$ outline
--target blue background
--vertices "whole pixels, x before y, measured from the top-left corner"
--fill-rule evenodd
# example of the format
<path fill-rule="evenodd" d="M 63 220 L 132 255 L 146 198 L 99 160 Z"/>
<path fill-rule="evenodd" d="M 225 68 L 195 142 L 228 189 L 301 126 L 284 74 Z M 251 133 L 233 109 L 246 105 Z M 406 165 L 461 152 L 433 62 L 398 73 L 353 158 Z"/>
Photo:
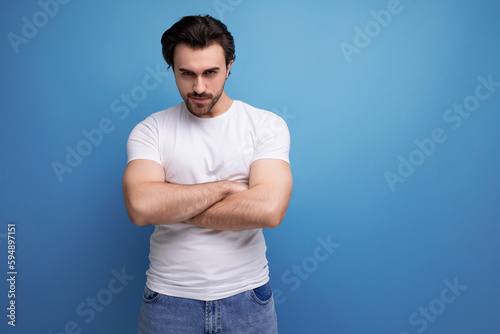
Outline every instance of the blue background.
<path fill-rule="evenodd" d="M 495 1 L 456 1 L 402 0 L 391 18 L 377 24 L 374 14 L 391 7 L 388 1 L 255 1 L 237 0 L 124 2 L 120 1 L 73 1 L 55 6 L 55 1 L 6 1 L 0 4 L 1 61 L 0 238 L 2 277 L 0 295 L 2 333 L 135 333 L 147 265 L 150 229 L 136 227 L 127 218 L 121 192 L 121 178 L 126 164 L 126 139 L 134 126 L 150 114 L 181 102 L 171 73 L 166 77 L 160 46 L 160 35 L 182 16 L 201 13 L 222 19 L 235 37 L 237 58 L 225 90 L 232 97 L 281 115 L 290 127 L 294 190 L 287 216 L 280 227 L 265 232 L 281 333 L 496 333 L 500 331 L 499 206 L 500 86 L 479 89 L 486 99 L 473 100 L 481 77 L 500 83 L 500 5 Z M 15 221 L 17 242 L 16 327 L 7 326 L 7 224 Z M 447 110 L 465 102 L 480 102 L 461 124 L 446 121 Z M 67 166 L 68 148 L 86 153 L 59 177 L 53 168 L 54 162 Z M 443 142 L 428 145 L 428 154 L 420 153 L 415 140 L 428 143 L 435 129 L 441 129 Z M 95 144 L 86 147 L 84 132 L 98 128 L 103 121 L 108 132 L 94 138 Z M 156 88 L 145 91 L 143 82 L 151 70 L 163 73 L 156 81 L 147 79 Z M 386 174 L 397 175 L 400 168 L 405 182 L 388 182 Z M 411 158 L 419 165 L 408 171 L 399 165 Z M 122 95 L 135 95 L 136 101 L 127 108 Z M 347 44 L 358 49 L 347 56 L 341 49 Z M 116 280 L 116 273 L 126 273 L 122 281 Z M 459 285 L 454 293 L 445 283 Z M 24 26 L 36 22 L 35 31 Z M 321 248 L 328 241 L 336 247 Z"/>

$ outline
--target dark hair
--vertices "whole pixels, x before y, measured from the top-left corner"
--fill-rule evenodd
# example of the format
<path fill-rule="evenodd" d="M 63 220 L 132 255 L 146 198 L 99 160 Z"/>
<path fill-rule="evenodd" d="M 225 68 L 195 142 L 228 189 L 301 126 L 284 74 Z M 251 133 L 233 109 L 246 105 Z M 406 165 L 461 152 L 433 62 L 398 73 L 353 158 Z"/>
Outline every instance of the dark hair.
<path fill-rule="evenodd" d="M 175 47 L 180 43 L 184 43 L 194 49 L 203 49 L 210 46 L 214 43 L 218 43 L 223 48 L 225 55 L 226 66 L 229 65 L 230 61 L 235 59 L 235 51 L 234 40 L 231 34 L 227 29 L 226 25 L 220 21 L 208 15 L 204 16 L 199 15 L 197 16 L 185 16 L 166 31 L 163 34 L 161 40 L 163 56 L 170 69 L 173 65 L 173 59 Z"/>

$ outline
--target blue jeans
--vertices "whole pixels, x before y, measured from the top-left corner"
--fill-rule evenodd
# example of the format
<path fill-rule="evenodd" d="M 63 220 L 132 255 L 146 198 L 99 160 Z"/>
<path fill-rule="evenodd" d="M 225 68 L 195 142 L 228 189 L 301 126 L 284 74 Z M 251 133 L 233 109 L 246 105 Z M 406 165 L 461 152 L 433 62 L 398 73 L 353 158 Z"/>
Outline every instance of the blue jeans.
<path fill-rule="evenodd" d="M 203 301 L 169 296 L 157 293 L 146 287 L 139 316 L 138 334 L 213 334 L 217 333 L 252 334 L 277 334 L 277 320 L 272 292 L 269 282 L 262 286 L 224 299 L 211 301 Z"/>

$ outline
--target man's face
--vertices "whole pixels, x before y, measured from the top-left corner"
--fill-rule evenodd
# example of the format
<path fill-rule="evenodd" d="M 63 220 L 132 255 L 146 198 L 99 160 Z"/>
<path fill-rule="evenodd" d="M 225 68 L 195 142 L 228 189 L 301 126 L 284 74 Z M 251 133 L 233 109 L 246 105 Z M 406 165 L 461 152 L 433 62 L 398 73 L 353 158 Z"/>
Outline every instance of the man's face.
<path fill-rule="evenodd" d="M 208 118 L 217 116 L 226 111 L 228 106 L 222 105 L 226 100 L 222 101 L 220 98 L 224 92 L 224 85 L 228 75 L 232 62 L 226 67 L 224 52 L 222 47 L 218 43 L 214 43 L 207 48 L 195 50 L 185 44 L 180 44 L 176 46 L 174 53 L 174 73 L 178 89 L 181 96 L 185 102 L 188 109 L 193 115 L 203 118 Z"/>

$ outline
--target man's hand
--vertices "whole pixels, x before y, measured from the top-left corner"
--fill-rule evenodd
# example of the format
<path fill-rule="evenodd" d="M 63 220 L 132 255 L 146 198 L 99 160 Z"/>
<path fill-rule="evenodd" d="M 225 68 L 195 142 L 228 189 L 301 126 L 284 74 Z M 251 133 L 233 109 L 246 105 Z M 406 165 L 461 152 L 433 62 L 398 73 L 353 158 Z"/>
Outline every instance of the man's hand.
<path fill-rule="evenodd" d="M 242 230 L 258 228 L 273 228 L 278 226 L 284 218 L 290 198 L 292 190 L 292 176 L 289 164 L 283 160 L 271 159 L 262 159 L 254 162 L 251 167 L 248 190 L 236 192 L 211 206 L 206 210 L 186 221 L 187 223 L 204 228 L 209 228 L 217 230 Z"/>
<path fill-rule="evenodd" d="M 230 189 L 231 194 L 240 193 L 238 192 L 244 191 L 248 189 L 248 185 L 245 184 L 240 182 L 232 181 L 222 181 L 220 182 L 225 182 L 229 185 L 228 186 Z"/>

